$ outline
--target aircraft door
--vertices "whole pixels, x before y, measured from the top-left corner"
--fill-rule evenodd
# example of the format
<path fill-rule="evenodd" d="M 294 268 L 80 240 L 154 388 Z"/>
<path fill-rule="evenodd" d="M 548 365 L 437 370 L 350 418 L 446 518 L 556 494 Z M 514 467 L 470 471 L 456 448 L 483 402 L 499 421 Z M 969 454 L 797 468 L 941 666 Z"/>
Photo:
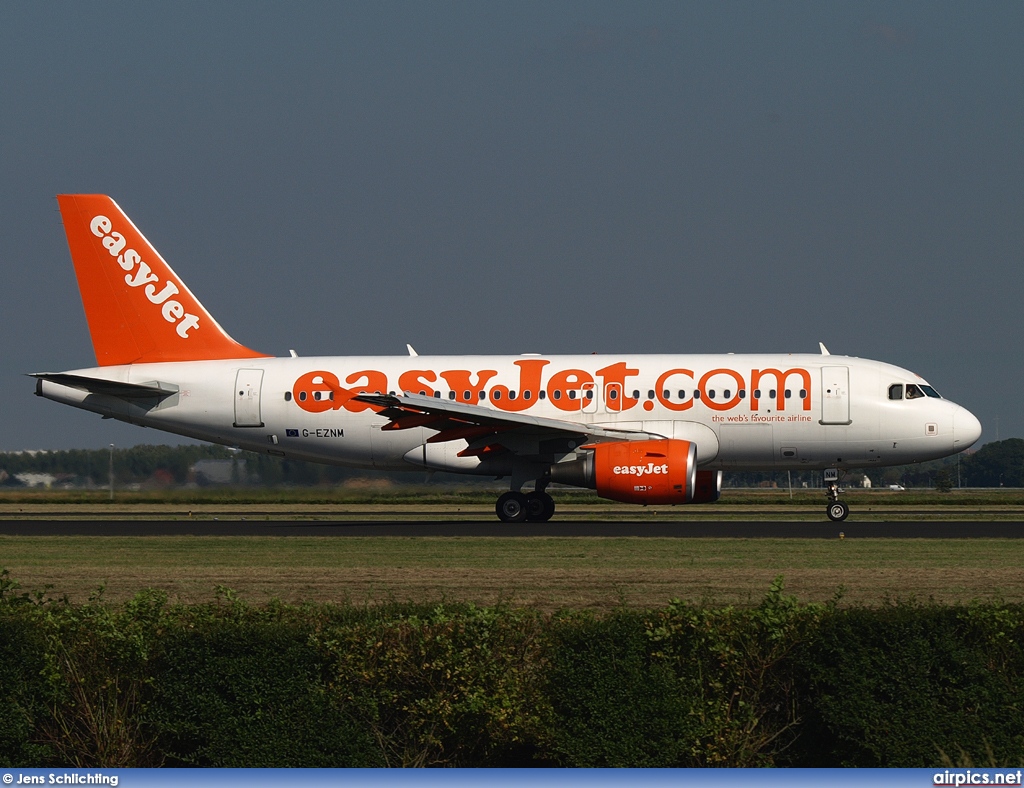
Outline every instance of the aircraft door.
<path fill-rule="evenodd" d="M 263 374 L 263 370 L 253 369 L 241 369 L 237 371 L 235 386 L 235 427 L 262 427 L 260 399 Z"/>
<path fill-rule="evenodd" d="M 830 366 L 821 368 L 821 418 L 820 423 L 824 425 L 848 425 L 852 423 L 850 409 L 849 368 L 844 366 Z"/>

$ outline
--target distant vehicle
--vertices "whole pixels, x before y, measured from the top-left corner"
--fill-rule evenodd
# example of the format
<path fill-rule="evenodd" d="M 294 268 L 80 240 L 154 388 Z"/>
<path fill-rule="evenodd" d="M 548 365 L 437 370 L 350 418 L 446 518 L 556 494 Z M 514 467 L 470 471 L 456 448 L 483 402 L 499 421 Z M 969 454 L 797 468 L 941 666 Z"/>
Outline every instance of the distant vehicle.
<path fill-rule="evenodd" d="M 383 470 L 439 470 L 510 479 L 509 490 L 497 500 L 496 515 L 505 522 L 548 521 L 556 507 L 546 488 L 551 482 L 593 489 L 603 498 L 645 505 L 710 502 L 719 498 L 723 470 L 821 470 L 827 487 L 827 517 L 843 521 L 850 508 L 838 500 L 840 471 L 928 461 L 961 452 L 979 440 L 982 425 L 968 410 L 943 398 L 919 376 L 889 364 L 843 356 L 799 354 L 735 355 L 417 356 L 410 346 L 408 357 L 271 357 L 239 344 L 226 333 L 111 198 L 101 195 L 60 195 L 58 199 L 98 366 L 55 373 L 35 373 L 37 395 L 125 422 L 282 457 Z M 493 297 L 502 304 L 530 301 L 544 282 L 518 282 Z M 587 311 L 585 274 L 578 304 L 579 336 L 585 340 L 590 323 L 610 318 Z M 401 273 L 381 270 L 379 290 L 364 296 L 386 303 L 388 289 Z M 457 325 L 457 293 L 443 293 L 456 301 L 437 304 L 438 319 Z M 690 325 L 682 314 L 677 340 L 688 341 L 714 328 Z M 615 320 L 647 320 L 625 304 Z M 303 262 L 298 271 L 316 288 L 315 266 Z M 237 277 L 254 278 L 242 260 Z"/>
<path fill-rule="evenodd" d="M 897 484 L 892 484 L 888 486 L 888 490 L 895 491 L 904 491 L 905 487 L 901 485 Z"/>

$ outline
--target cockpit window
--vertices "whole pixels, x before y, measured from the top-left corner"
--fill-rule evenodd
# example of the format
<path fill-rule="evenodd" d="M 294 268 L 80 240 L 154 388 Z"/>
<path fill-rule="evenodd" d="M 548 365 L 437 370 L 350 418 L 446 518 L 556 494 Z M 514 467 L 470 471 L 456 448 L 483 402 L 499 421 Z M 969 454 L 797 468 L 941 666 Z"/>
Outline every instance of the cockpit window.
<path fill-rule="evenodd" d="M 903 384 L 892 384 L 888 390 L 888 400 L 903 400 Z"/>
<path fill-rule="evenodd" d="M 933 387 L 926 385 L 922 385 L 921 388 L 925 393 L 928 397 L 935 398 L 942 398 L 939 394 Z"/>
<path fill-rule="evenodd" d="M 915 384 L 906 384 L 906 398 L 909 399 L 921 398 L 926 396 L 919 386 Z"/>

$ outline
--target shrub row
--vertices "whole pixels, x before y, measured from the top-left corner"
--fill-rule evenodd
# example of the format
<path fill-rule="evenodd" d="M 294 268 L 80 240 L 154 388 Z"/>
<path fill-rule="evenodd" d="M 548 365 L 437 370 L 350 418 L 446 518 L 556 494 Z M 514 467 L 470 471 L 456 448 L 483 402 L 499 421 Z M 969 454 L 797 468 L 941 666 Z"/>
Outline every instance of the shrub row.
<path fill-rule="evenodd" d="M 875 609 L 798 604 L 775 583 L 757 608 L 708 609 L 675 603 L 656 611 L 619 611 L 603 617 L 576 612 L 544 616 L 532 610 L 462 604 L 368 608 L 244 604 L 225 591 L 208 605 L 172 606 L 161 593 L 147 590 L 120 607 L 95 599 L 81 606 L 21 593 L 5 574 L 0 574 L 0 764 L 79 767 L 172 766 L 851 766 L 1018 765 L 1024 752 L 1024 609 L 1019 605 L 936 606 L 902 602 Z"/>

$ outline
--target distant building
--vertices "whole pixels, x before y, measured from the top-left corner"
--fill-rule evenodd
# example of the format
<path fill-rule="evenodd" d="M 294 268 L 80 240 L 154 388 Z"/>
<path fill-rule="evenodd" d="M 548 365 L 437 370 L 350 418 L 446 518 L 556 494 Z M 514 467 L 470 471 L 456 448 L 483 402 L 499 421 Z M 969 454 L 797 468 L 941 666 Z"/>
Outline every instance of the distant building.
<path fill-rule="evenodd" d="M 57 481 L 57 477 L 52 474 L 46 473 L 25 472 L 16 474 L 13 477 L 27 487 L 44 487 L 48 489 Z"/>
<path fill-rule="evenodd" d="M 245 459 L 232 458 L 234 459 L 204 459 L 198 461 L 189 468 L 190 475 L 196 484 L 201 486 L 212 485 L 250 484 L 257 481 L 247 468 Z"/>

